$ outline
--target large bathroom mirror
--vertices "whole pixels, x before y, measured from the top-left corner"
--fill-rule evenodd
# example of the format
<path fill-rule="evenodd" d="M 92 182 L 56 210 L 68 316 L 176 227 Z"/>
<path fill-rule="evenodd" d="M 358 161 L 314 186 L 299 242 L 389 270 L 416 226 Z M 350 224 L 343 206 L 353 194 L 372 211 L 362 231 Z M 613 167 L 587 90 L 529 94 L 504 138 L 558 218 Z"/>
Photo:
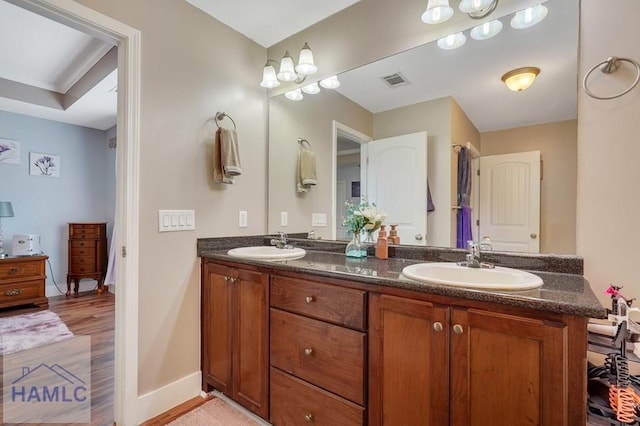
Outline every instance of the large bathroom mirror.
<path fill-rule="evenodd" d="M 427 132 L 428 155 L 425 161 L 434 209 L 426 214 L 426 245 L 456 247 L 456 193 L 457 147 L 472 145 L 474 149 L 474 170 L 486 159 L 501 155 L 539 151 L 541 162 L 539 209 L 539 252 L 574 255 L 577 157 L 577 64 L 579 9 L 578 0 L 550 0 L 544 3 L 548 10 L 547 18 L 533 27 L 517 30 L 510 26 L 511 14 L 499 18 L 503 25 L 502 31 L 493 38 L 482 40 L 471 38 L 469 30 L 463 31 L 467 41 L 461 48 L 443 50 L 433 42 L 337 75 L 341 86 L 332 90 L 323 89 L 317 94 L 305 94 L 301 101 L 291 101 L 283 95 L 271 97 L 269 108 L 269 158 L 268 231 L 294 233 L 314 231 L 316 236 L 326 239 L 342 238 L 340 226 L 344 201 L 356 201 L 366 193 L 366 160 L 361 154 L 369 142 L 421 132 Z M 317 183 L 306 192 L 297 192 L 295 179 L 300 138 L 306 139 L 315 155 Z M 504 73 L 519 67 L 538 67 L 540 72 L 532 87 L 522 92 L 511 92 L 500 79 Z M 479 193 L 483 176 L 473 175 L 474 239 L 481 235 L 476 221 L 481 221 L 482 203 L 489 204 Z M 395 198 L 394 207 L 409 210 L 416 200 Z M 389 161 L 388 168 L 400 170 L 404 166 Z M 469 18 L 469 29 L 478 23 Z"/>

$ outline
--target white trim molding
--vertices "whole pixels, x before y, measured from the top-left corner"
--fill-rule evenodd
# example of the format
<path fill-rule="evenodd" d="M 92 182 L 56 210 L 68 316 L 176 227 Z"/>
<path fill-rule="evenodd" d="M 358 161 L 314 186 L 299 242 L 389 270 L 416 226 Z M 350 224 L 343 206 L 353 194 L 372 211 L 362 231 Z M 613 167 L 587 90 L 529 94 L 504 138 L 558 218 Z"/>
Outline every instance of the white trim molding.
<path fill-rule="evenodd" d="M 138 403 L 138 415 L 137 424 L 142 423 L 167 411 L 167 407 L 176 407 L 182 403 L 198 396 L 202 396 L 201 390 L 202 380 L 202 373 L 198 371 L 144 395 L 140 396 Z"/>

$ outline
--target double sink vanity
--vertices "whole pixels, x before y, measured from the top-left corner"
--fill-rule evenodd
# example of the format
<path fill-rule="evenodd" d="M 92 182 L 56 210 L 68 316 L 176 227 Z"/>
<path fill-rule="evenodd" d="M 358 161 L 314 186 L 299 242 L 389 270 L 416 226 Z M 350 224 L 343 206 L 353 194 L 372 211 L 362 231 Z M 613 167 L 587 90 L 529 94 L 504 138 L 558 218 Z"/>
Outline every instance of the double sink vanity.
<path fill-rule="evenodd" d="M 314 424 L 319 425 L 412 425 L 505 424 L 586 425 L 586 385 L 587 319 L 606 317 L 606 312 L 582 276 L 582 260 L 576 256 L 528 255 L 483 252 L 483 259 L 497 266 L 488 270 L 457 266 L 467 252 L 455 249 L 391 246 L 389 260 L 345 258 L 343 242 L 294 240 L 295 249 L 269 247 L 269 236 L 199 239 L 197 252 L 202 259 L 202 367 L 204 391 L 218 390 L 274 425 Z"/>

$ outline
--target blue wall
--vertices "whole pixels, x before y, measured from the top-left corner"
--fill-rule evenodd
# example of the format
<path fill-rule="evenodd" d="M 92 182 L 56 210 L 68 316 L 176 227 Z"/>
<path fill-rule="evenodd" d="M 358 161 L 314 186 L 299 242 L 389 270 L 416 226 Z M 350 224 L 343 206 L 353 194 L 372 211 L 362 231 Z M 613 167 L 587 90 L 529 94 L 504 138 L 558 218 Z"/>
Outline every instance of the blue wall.
<path fill-rule="evenodd" d="M 103 131 L 0 111 L 0 138 L 20 141 L 20 165 L 0 163 L 0 201 L 11 201 L 15 217 L 3 219 L 4 237 L 4 251 L 11 254 L 11 239 L 14 234 L 39 234 L 41 238 L 41 249 L 49 258 L 51 269 L 47 266 L 47 296 L 60 294 L 54 285 L 53 277 L 61 290 L 66 291 L 68 222 L 108 222 L 108 243 L 111 244 L 111 233 L 115 212 L 115 149 L 108 149 L 107 139 L 113 136 L 113 129 Z M 60 177 L 29 176 L 29 152 L 53 154 L 61 157 Z M 81 292 L 95 287 L 96 282 L 92 280 L 81 280 Z"/>

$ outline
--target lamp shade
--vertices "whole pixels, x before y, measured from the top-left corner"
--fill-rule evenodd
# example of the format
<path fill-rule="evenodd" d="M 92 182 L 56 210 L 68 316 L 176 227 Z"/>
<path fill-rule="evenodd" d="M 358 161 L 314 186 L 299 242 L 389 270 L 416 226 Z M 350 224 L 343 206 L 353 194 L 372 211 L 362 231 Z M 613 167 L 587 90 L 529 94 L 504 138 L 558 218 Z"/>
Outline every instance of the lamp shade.
<path fill-rule="evenodd" d="M 301 88 L 303 93 L 310 94 L 316 94 L 320 92 L 321 90 L 317 82 L 315 82 Z"/>
<path fill-rule="evenodd" d="M 508 72 L 502 76 L 502 80 L 507 86 L 510 90 L 519 92 L 524 90 L 530 87 L 533 83 L 535 79 L 540 72 L 540 69 L 535 67 L 523 67 Z"/>
<path fill-rule="evenodd" d="M 320 86 L 326 89 L 335 89 L 339 87 L 340 86 L 340 82 L 337 77 L 336 75 L 329 77 L 320 81 Z"/>
<path fill-rule="evenodd" d="M 0 217 L 14 217 L 14 213 L 13 211 L 11 202 L 5 201 L 0 201 Z"/>
<path fill-rule="evenodd" d="M 492 21 L 486 22 L 475 27 L 470 31 L 470 35 L 473 39 L 478 40 L 485 40 L 490 38 L 498 34 L 502 30 L 503 26 L 502 22 L 498 20 L 494 20 Z"/>
<path fill-rule="evenodd" d="M 449 5 L 449 0 L 429 0 L 427 4 L 427 8 L 421 17 L 422 21 L 428 24 L 436 24 L 441 23 L 446 21 L 452 17 L 454 12 L 452 8 Z"/>
<path fill-rule="evenodd" d="M 267 62 L 263 70 L 263 78 L 260 85 L 265 88 L 271 88 L 278 87 L 280 84 L 276 77 L 276 72 L 274 67 Z"/>
<path fill-rule="evenodd" d="M 299 74 L 304 75 L 309 75 L 314 73 L 318 70 L 314 63 L 313 54 L 310 48 L 307 43 L 305 43 L 299 54 L 299 58 L 298 65 L 294 68 Z"/>
<path fill-rule="evenodd" d="M 283 57 L 280 64 L 280 69 L 277 75 L 277 79 L 284 81 L 293 81 L 297 79 L 297 75 L 294 69 L 293 61 L 288 51 L 287 51 Z"/>
<path fill-rule="evenodd" d="M 452 34 L 440 39 L 438 39 L 437 44 L 440 48 L 449 50 L 450 49 L 455 49 L 462 46 L 466 41 L 466 36 L 461 32 L 457 32 L 459 33 Z"/>
<path fill-rule="evenodd" d="M 488 8 L 493 2 L 493 0 L 462 0 L 459 5 L 459 10 L 464 13 L 477 13 L 482 11 Z"/>
<path fill-rule="evenodd" d="M 515 29 L 524 29 L 532 26 L 537 24 L 545 18 L 547 14 L 548 10 L 544 5 L 540 4 L 539 5 L 532 7 L 516 12 L 516 13 L 511 20 L 510 25 Z"/>
<path fill-rule="evenodd" d="M 297 88 L 292 90 L 285 93 L 285 96 L 290 100 L 294 101 L 298 101 L 302 100 L 304 96 L 303 96 L 300 88 Z"/>

